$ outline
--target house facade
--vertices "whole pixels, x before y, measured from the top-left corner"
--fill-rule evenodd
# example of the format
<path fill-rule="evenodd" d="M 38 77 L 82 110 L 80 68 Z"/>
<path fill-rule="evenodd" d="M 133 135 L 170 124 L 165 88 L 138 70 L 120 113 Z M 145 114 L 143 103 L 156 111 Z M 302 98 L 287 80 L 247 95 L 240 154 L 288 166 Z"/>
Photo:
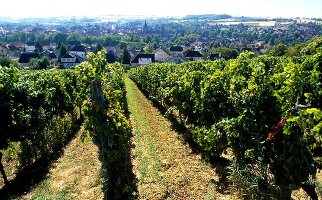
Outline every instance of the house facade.
<path fill-rule="evenodd" d="M 202 60 L 204 59 L 203 55 L 201 55 L 199 51 L 189 50 L 185 52 L 184 55 L 185 59 L 186 59 L 190 61 L 195 61 Z"/>
<path fill-rule="evenodd" d="M 28 66 L 29 61 L 33 58 L 40 58 L 40 55 L 38 53 L 34 53 L 26 52 L 21 54 L 18 62 L 19 62 L 21 68 L 29 67 Z"/>
<path fill-rule="evenodd" d="M 165 48 L 161 47 L 159 48 L 154 51 L 155 57 L 155 61 L 158 62 L 165 62 L 170 56 L 170 54 Z"/>
<path fill-rule="evenodd" d="M 33 42 L 27 42 L 27 43 L 24 48 L 25 48 L 25 52 L 30 52 L 30 53 L 35 51 L 36 47 L 35 49 L 35 43 Z"/>
<path fill-rule="evenodd" d="M 221 54 L 222 53 L 218 53 L 214 54 L 210 54 L 209 59 L 212 61 L 219 59 L 222 57 Z"/>
<path fill-rule="evenodd" d="M 154 62 L 155 62 L 155 55 L 153 54 L 138 54 L 131 62 L 131 66 L 134 67 L 136 67 L 142 65 L 148 65 Z"/>
<path fill-rule="evenodd" d="M 66 69 L 73 68 L 80 63 L 79 59 L 75 56 L 69 55 L 71 54 L 67 54 L 63 56 L 62 55 L 60 62 L 60 67 Z"/>
<path fill-rule="evenodd" d="M 83 58 L 85 58 L 86 54 L 86 48 L 84 46 L 80 45 L 77 45 L 73 47 L 70 52 L 75 55 L 77 55 Z"/>
<path fill-rule="evenodd" d="M 45 50 L 49 50 L 54 49 L 54 48 L 53 44 L 49 41 L 44 41 L 40 42 L 40 44 L 43 48 Z"/>
<path fill-rule="evenodd" d="M 169 59 L 165 62 L 169 63 L 173 63 L 178 64 L 183 63 L 188 61 L 190 60 L 185 59 L 182 54 L 174 54 L 173 56 L 169 57 Z"/>

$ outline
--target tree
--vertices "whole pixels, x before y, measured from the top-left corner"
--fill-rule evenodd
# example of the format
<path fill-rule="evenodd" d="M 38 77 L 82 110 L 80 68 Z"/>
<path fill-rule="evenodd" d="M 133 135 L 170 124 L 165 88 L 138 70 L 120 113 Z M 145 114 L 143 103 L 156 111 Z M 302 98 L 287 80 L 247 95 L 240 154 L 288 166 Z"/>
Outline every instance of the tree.
<path fill-rule="evenodd" d="M 238 52 L 235 49 L 223 47 L 219 47 L 212 50 L 213 55 L 214 54 L 220 54 L 222 58 L 227 59 L 225 60 L 232 59 L 233 59 L 237 57 L 238 56 Z"/>
<path fill-rule="evenodd" d="M 127 49 L 128 48 L 124 48 L 124 49 L 123 53 L 121 57 L 122 57 L 122 64 L 130 64 L 131 62 L 131 58 L 130 54 Z"/>
<path fill-rule="evenodd" d="M 143 41 L 146 43 L 151 43 L 152 41 L 152 36 L 150 35 L 146 35 L 144 39 L 143 37 Z"/>
<path fill-rule="evenodd" d="M 281 56 L 285 55 L 285 54 L 287 50 L 287 46 L 281 43 L 279 44 L 278 44 L 274 46 L 273 47 L 268 53 L 269 55 L 274 56 Z"/>
<path fill-rule="evenodd" d="M 154 50 L 154 45 L 151 43 L 147 44 L 144 48 L 144 53 L 152 53 Z"/>
<path fill-rule="evenodd" d="M 78 33 L 70 33 L 66 39 L 66 41 L 81 41 L 81 35 Z"/>
<path fill-rule="evenodd" d="M 5 67 L 12 67 L 10 66 L 17 68 L 19 68 L 19 63 L 16 61 L 12 60 L 8 57 L 0 57 L 0 66 Z"/>
<path fill-rule="evenodd" d="M 46 35 L 42 33 L 41 33 L 37 35 L 36 38 L 37 41 L 43 41 L 47 40 Z"/>
<path fill-rule="evenodd" d="M 43 57 L 41 58 L 32 58 L 29 62 L 28 64 L 30 69 L 37 69 L 35 70 L 43 69 L 47 69 L 48 67 L 49 65 L 50 67 L 50 62 L 48 58 L 47 57 Z"/>
<path fill-rule="evenodd" d="M 39 53 L 41 55 L 43 51 L 43 49 L 40 43 L 37 41 L 35 45 L 35 53 Z"/>
<path fill-rule="evenodd" d="M 321 52 L 322 44 L 322 37 L 316 37 L 314 38 L 313 38 L 309 44 L 304 48 L 303 47 L 302 53 L 308 55 L 312 55 L 314 54 L 320 49 Z"/>
<path fill-rule="evenodd" d="M 296 44 L 292 46 L 288 47 L 287 51 L 286 49 L 286 54 L 284 55 L 291 56 L 300 56 L 301 54 L 301 52 L 306 45 L 305 43 L 298 43 L 300 44 Z"/>
<path fill-rule="evenodd" d="M 102 50 L 103 48 L 102 44 L 100 43 L 98 43 L 94 52 L 96 55 L 97 52 Z"/>
<path fill-rule="evenodd" d="M 84 43 L 89 45 L 93 44 L 94 40 L 93 42 L 93 38 L 87 35 L 86 37 L 85 35 L 85 38 L 83 40 Z"/>
<path fill-rule="evenodd" d="M 116 36 L 112 35 L 108 35 L 110 36 L 106 36 L 104 43 L 106 43 L 103 45 L 108 46 L 114 46 L 118 44 L 119 42 L 119 40 Z"/>
<path fill-rule="evenodd" d="M 59 50 L 63 44 L 60 42 L 59 42 L 55 49 L 55 50 Z"/>
<path fill-rule="evenodd" d="M 187 35 L 186 35 L 176 38 L 174 42 L 177 44 L 182 45 L 188 45 L 194 42 L 200 38 L 201 37 L 197 34 L 189 34 Z"/>
<path fill-rule="evenodd" d="M 66 42 L 67 34 L 63 33 L 54 33 L 50 35 L 49 38 L 50 41 L 56 43 L 56 44 L 60 43 L 64 43 Z"/>
<path fill-rule="evenodd" d="M 128 43 L 124 41 L 121 41 L 119 45 L 121 49 L 122 48 L 123 49 L 127 47 L 128 45 Z"/>
<path fill-rule="evenodd" d="M 27 33 L 27 40 L 30 42 L 35 42 L 36 40 L 36 34 L 33 32 L 29 32 L 31 33 Z"/>
<path fill-rule="evenodd" d="M 59 54 L 58 59 L 60 59 L 60 58 L 68 53 L 67 47 L 65 45 L 61 45 L 61 47 L 59 51 Z"/>

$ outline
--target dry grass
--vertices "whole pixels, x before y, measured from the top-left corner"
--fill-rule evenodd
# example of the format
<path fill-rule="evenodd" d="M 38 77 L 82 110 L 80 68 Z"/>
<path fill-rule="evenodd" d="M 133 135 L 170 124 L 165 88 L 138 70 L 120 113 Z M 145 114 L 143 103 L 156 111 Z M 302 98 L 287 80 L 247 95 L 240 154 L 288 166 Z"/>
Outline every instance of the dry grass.
<path fill-rule="evenodd" d="M 299 189 L 292 192 L 292 198 L 295 200 L 310 200 L 310 198 L 303 189 Z M 321 190 L 322 184 L 321 186 L 322 182 L 322 171 L 320 170 L 319 169 L 317 175 L 316 179 L 319 184 L 320 184 L 319 189 Z M 322 194 L 318 192 L 319 199 L 322 199 Z M 321 192 L 322 192 L 322 191 L 319 191 Z"/>
<path fill-rule="evenodd" d="M 134 172 L 138 179 L 138 198 L 141 199 L 230 199 L 237 199 L 237 197 L 232 195 L 217 193 L 215 183 L 219 178 L 214 169 L 202 160 L 200 155 L 194 154 L 189 146 L 180 139 L 177 132 L 171 129 L 171 123 L 163 117 L 157 109 L 152 106 L 151 102 L 147 100 L 132 81 L 126 78 L 126 82 L 128 103 L 130 109 L 132 122 L 134 129 L 134 133 L 133 142 L 135 146 L 132 152 L 132 160 L 134 167 Z"/>
<path fill-rule="evenodd" d="M 5 151 L 3 151 L 3 156 L 2 161 L 4 168 L 6 174 L 9 181 L 13 180 L 18 169 L 19 165 L 18 156 L 19 151 L 20 153 L 20 143 L 16 142 L 18 143 L 14 143 L 10 144 L 10 147 Z M 2 177 L 0 174 L 0 188 L 1 190 L 4 186 L 4 182 Z"/>
<path fill-rule="evenodd" d="M 100 172 L 101 164 L 99 160 L 99 154 L 97 146 L 90 140 L 83 143 L 80 138 L 82 129 L 66 148 L 62 157 L 58 161 L 53 164 L 46 180 L 43 181 L 32 189 L 31 191 L 18 199 L 103 199 L 102 185 L 103 185 Z"/>

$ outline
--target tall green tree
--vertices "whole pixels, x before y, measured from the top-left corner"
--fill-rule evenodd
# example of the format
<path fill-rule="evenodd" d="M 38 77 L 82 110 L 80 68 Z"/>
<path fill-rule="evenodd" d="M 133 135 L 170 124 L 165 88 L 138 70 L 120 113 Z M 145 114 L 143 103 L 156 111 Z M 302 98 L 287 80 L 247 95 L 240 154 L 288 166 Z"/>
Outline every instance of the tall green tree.
<path fill-rule="evenodd" d="M 237 57 L 238 56 L 238 52 L 235 49 L 223 47 L 219 47 L 212 50 L 213 55 L 214 54 L 220 54 L 222 58 L 227 59 L 225 60 L 232 59 L 233 59 Z"/>
<path fill-rule="evenodd" d="M 59 55 L 58 58 L 61 59 L 61 57 L 67 54 L 68 52 L 67 47 L 65 45 L 61 45 L 61 47 L 59 51 Z"/>
<path fill-rule="evenodd" d="M 29 32 L 31 33 L 27 33 L 27 40 L 30 42 L 35 42 L 36 40 L 36 34 L 33 32 Z"/>
<path fill-rule="evenodd" d="M 70 33 L 66 39 L 66 41 L 81 41 L 81 35 L 78 33 L 71 33 L 71 35 Z"/>
<path fill-rule="evenodd" d="M 122 56 L 121 55 L 122 60 L 122 64 L 130 64 L 131 62 L 131 57 L 129 52 L 126 47 L 125 49 L 124 47 L 124 50 Z"/>
<path fill-rule="evenodd" d="M 35 45 L 35 52 L 41 54 L 42 54 L 43 50 L 43 48 L 39 42 L 37 41 Z"/>
<path fill-rule="evenodd" d="M 274 56 L 281 56 L 285 55 L 287 50 L 287 46 L 281 43 L 279 44 L 278 44 L 274 46 L 273 47 L 268 53 L 269 55 Z"/>
<path fill-rule="evenodd" d="M 144 53 L 152 53 L 154 51 L 154 47 L 153 43 L 151 43 L 147 44 L 144 48 Z"/>
<path fill-rule="evenodd" d="M 103 50 L 103 47 L 101 43 L 98 43 L 96 47 L 94 53 L 95 51 L 95 54 L 100 51 Z"/>
<path fill-rule="evenodd" d="M 84 37 L 82 41 L 86 44 L 91 45 L 94 43 L 93 37 L 91 37 L 87 35 L 87 36 Z"/>

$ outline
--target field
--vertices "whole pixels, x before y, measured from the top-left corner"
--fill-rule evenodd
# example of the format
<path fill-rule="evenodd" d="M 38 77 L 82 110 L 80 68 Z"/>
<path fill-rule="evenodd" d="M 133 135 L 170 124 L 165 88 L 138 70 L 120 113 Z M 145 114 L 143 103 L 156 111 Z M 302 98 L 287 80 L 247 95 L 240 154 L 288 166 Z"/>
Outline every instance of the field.
<path fill-rule="evenodd" d="M 218 21 L 220 22 L 211 22 L 207 24 L 212 25 L 236 25 L 241 24 L 251 26 L 256 26 L 267 27 L 271 27 L 276 25 L 276 21 L 255 21 L 245 22 L 239 21 L 241 22 L 237 21 L 226 21 L 222 22 Z"/>
<path fill-rule="evenodd" d="M 276 26 L 276 24 L 286 25 L 294 22 L 278 22 L 273 20 L 263 21 L 255 21 L 257 20 L 251 21 L 239 21 L 235 19 L 228 19 L 226 20 L 221 20 L 210 22 L 208 24 L 213 26 L 214 25 L 225 25 L 225 26 L 242 24 L 245 25 L 252 26 L 267 27 L 271 27 Z M 309 23 L 314 23 L 321 24 L 322 22 L 317 20 L 302 18 L 298 18 L 300 19 L 296 19 L 297 23 L 302 23 L 304 24 Z"/>

